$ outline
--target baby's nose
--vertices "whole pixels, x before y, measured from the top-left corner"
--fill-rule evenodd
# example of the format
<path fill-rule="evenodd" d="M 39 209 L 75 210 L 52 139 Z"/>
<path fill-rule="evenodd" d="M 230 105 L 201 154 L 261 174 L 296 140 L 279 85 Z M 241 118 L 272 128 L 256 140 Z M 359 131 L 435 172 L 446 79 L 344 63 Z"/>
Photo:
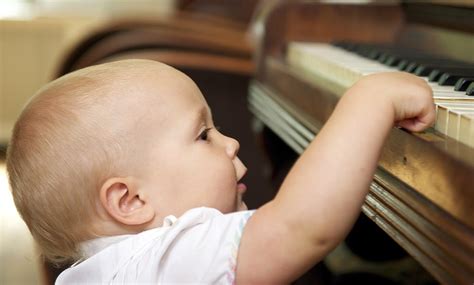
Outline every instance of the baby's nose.
<path fill-rule="evenodd" d="M 238 157 L 235 157 L 235 159 L 233 159 L 233 161 L 236 171 L 236 176 L 239 181 L 245 174 L 246 174 L 247 170 L 246 166 L 243 163 Z"/>
<path fill-rule="evenodd" d="M 236 157 L 238 152 L 240 148 L 240 145 L 238 141 L 232 138 L 228 137 L 225 138 L 227 138 L 226 147 L 226 151 L 230 158 L 232 158 Z"/>

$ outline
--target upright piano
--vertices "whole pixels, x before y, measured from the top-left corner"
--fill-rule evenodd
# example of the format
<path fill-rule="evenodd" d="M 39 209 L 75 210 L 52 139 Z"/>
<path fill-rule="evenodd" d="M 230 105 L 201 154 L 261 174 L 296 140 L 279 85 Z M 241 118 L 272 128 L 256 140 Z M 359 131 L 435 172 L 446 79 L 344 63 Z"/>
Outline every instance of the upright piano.
<path fill-rule="evenodd" d="M 436 125 L 422 133 L 410 133 L 400 128 L 393 128 L 386 143 L 362 211 L 402 247 L 442 284 L 474 284 L 474 95 L 474 0 L 433 1 L 372 1 L 360 3 L 353 1 L 271 1 L 262 7 L 256 15 L 253 29 L 259 41 L 256 54 L 257 71 L 249 90 L 249 108 L 264 130 L 271 130 L 295 152 L 301 154 L 329 117 L 338 100 L 348 87 L 360 77 L 370 73 L 394 70 L 403 70 L 425 78 L 432 87 L 437 111 Z M 285 154 L 268 150 L 271 157 Z"/>

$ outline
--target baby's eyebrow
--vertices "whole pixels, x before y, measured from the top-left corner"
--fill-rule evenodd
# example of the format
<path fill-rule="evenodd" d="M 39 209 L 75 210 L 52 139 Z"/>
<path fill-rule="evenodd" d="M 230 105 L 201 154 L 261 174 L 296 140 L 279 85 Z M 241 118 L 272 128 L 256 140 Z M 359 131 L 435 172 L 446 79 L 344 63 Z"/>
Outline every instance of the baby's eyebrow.
<path fill-rule="evenodd" d="M 212 113 L 209 107 L 207 106 L 202 106 L 197 113 L 194 118 L 197 120 L 195 121 L 200 121 L 198 122 L 208 119 L 212 120 Z"/>
<path fill-rule="evenodd" d="M 206 106 L 202 106 L 198 111 L 193 114 L 192 119 L 193 124 L 193 128 L 197 133 L 198 129 L 203 125 L 200 123 L 208 121 L 207 120 L 207 119 L 211 119 L 212 121 L 212 114 L 210 108 Z"/>
<path fill-rule="evenodd" d="M 212 110 L 207 106 L 206 105 L 205 110 L 206 114 L 209 120 L 213 121 L 213 119 Z"/>

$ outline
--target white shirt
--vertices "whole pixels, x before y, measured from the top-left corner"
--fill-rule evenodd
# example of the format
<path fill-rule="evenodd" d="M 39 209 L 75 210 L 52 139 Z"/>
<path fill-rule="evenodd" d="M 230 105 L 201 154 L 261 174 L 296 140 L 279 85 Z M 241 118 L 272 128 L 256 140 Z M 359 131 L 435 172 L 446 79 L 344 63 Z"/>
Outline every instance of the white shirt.
<path fill-rule="evenodd" d="M 56 280 L 56 284 L 75 284 L 79 283 L 96 284 L 110 283 L 129 284 L 143 283 L 164 284 L 190 283 L 195 284 L 233 284 L 235 279 L 235 269 L 238 249 L 244 226 L 254 211 L 242 211 L 224 215 L 218 210 L 204 207 L 189 210 L 178 219 L 173 216 L 166 217 L 162 227 L 149 230 L 133 235 L 128 235 L 100 238 L 86 242 L 80 246 L 87 258 L 62 272 Z"/>

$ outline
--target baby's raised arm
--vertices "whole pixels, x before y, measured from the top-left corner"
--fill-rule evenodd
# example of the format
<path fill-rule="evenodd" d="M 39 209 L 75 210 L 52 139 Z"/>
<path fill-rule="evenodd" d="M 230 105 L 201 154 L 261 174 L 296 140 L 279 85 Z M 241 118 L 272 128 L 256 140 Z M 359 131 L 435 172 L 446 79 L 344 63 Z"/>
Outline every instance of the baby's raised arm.
<path fill-rule="evenodd" d="M 320 260 L 339 243 L 344 239 L 359 213 L 374 173 L 385 139 L 395 123 L 411 131 L 420 131 L 431 125 L 434 120 L 435 113 L 431 90 L 424 80 L 408 74 L 396 72 L 366 76 L 349 89 L 339 102 L 330 118 L 317 136 L 293 167 L 282 185 L 276 198 L 256 211 L 245 227 L 238 255 L 236 281 L 240 284 L 274 284 L 291 282 Z"/>

